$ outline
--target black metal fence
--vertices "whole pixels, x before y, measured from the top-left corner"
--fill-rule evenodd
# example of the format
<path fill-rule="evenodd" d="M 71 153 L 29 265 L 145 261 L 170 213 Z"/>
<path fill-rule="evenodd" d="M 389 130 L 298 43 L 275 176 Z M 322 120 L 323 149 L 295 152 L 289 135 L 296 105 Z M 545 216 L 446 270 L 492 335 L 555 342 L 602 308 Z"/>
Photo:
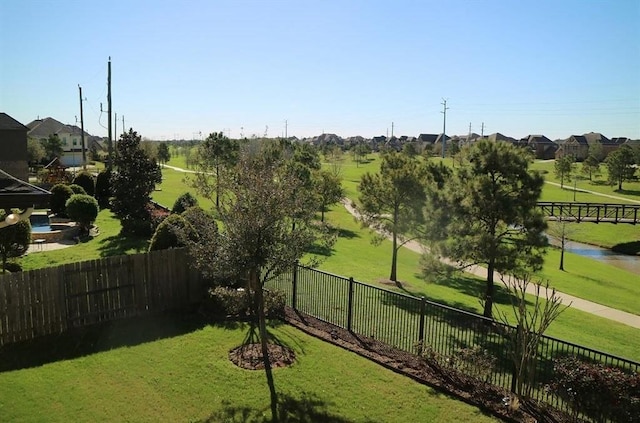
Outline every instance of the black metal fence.
<path fill-rule="evenodd" d="M 361 335 L 373 338 L 401 350 L 415 354 L 428 353 L 431 357 L 449 363 L 450 359 L 474 348 L 487 353 L 494 361 L 491 370 L 482 376 L 485 381 L 510 391 L 514 389 L 516 381 L 510 351 L 514 347 L 508 336 L 517 328 L 489 320 L 479 315 L 408 295 L 372 286 L 347 278 L 301 266 L 269 282 L 266 288 L 282 290 L 286 295 L 287 304 L 296 310 Z M 640 363 L 544 335 L 538 347 L 538 353 L 526 381 L 530 397 L 561 410 L 570 411 L 570 405 L 565 403 L 546 388 L 553 378 L 553 359 L 569 355 L 610 366 L 634 372 L 640 371 Z M 478 377 L 478 367 L 473 365 L 456 367 L 458 371 L 474 373 L 469 376 Z"/>

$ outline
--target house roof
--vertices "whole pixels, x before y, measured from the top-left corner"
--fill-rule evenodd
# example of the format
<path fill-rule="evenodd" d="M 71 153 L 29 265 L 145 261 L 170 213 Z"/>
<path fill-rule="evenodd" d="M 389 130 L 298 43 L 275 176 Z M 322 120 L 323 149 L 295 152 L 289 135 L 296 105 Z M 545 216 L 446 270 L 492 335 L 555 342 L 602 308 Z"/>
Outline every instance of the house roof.
<path fill-rule="evenodd" d="M 539 144 L 554 144 L 554 142 L 550 140 L 550 139 L 543 135 L 530 135 L 529 137 L 525 139 L 530 144 L 534 143 Z"/>
<path fill-rule="evenodd" d="M 418 140 L 422 142 L 435 143 L 439 136 L 439 134 L 420 134 L 418 138 Z"/>
<path fill-rule="evenodd" d="M 64 124 L 48 116 L 47 118 L 30 122 L 27 126 L 30 130 L 28 136 L 35 138 L 45 138 L 50 136 L 50 135 L 58 133 L 66 127 Z M 68 132 L 72 131 L 69 128 Z"/>
<path fill-rule="evenodd" d="M 16 178 L 0 169 L 0 209 L 20 208 L 21 209 L 33 207 L 40 208 L 49 207 L 50 192 Z"/>
<path fill-rule="evenodd" d="M 0 130 L 29 130 L 26 126 L 16 120 L 4 112 L 0 112 Z"/>
<path fill-rule="evenodd" d="M 588 133 L 583 134 L 583 135 L 589 144 L 592 144 L 596 142 L 600 142 L 602 144 L 611 144 L 611 140 L 610 140 L 606 137 L 600 133 L 592 132 Z"/>

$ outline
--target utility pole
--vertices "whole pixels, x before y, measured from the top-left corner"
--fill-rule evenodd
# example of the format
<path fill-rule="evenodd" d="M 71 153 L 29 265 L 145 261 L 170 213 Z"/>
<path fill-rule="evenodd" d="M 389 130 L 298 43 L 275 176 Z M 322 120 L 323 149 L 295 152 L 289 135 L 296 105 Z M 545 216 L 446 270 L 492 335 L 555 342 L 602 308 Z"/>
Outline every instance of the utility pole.
<path fill-rule="evenodd" d="M 285 120 L 285 139 L 288 139 L 288 120 Z"/>
<path fill-rule="evenodd" d="M 116 140 L 118 138 L 117 133 L 117 113 L 114 112 L 114 134 Z"/>
<path fill-rule="evenodd" d="M 82 89 L 80 85 L 78 85 L 79 90 L 80 110 L 81 133 L 82 156 L 83 164 L 83 169 L 86 170 L 86 161 L 87 163 L 86 156 L 85 137 L 84 133 L 83 114 L 83 106 Z"/>
<path fill-rule="evenodd" d="M 125 119 L 123 114 L 122 116 L 122 126 L 123 134 L 126 134 Z"/>
<path fill-rule="evenodd" d="M 483 121 L 481 127 L 481 137 L 484 138 L 484 129 L 485 125 Z"/>
<path fill-rule="evenodd" d="M 392 123 L 391 128 L 391 138 L 395 137 L 394 136 L 394 122 L 390 122 Z"/>
<path fill-rule="evenodd" d="M 442 157 L 444 160 L 445 156 L 446 135 L 446 112 L 449 108 L 447 106 L 447 100 L 443 98 L 443 103 L 441 103 L 443 106 L 443 111 L 442 111 L 444 119 L 443 120 L 443 128 L 442 147 Z"/>
<path fill-rule="evenodd" d="M 108 90 L 107 94 L 108 110 L 108 160 L 107 171 L 110 172 L 113 166 L 113 149 L 112 126 L 112 118 L 111 114 L 112 110 L 111 84 L 111 59 L 109 55 L 108 68 Z"/>

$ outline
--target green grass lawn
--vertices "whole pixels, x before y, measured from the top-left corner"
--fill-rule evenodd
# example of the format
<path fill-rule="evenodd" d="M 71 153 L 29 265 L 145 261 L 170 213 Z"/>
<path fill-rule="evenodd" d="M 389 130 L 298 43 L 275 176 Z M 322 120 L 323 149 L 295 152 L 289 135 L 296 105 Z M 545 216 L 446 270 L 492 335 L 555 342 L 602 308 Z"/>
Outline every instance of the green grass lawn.
<path fill-rule="evenodd" d="M 264 372 L 239 369 L 228 360 L 229 351 L 243 342 L 249 329 L 246 324 L 212 325 L 164 316 L 135 321 L 115 322 L 107 327 L 96 329 L 82 339 L 71 337 L 53 342 L 2 351 L 0 381 L 0 421 L 41 422 L 85 422 L 108 421 L 153 422 L 161 421 L 260 422 L 270 421 L 269 395 Z M 298 360 L 291 367 L 274 370 L 274 380 L 289 421 L 310 422 L 407 422 L 424 421 L 453 422 L 482 422 L 497 421 L 475 408 L 397 374 L 356 355 L 311 337 L 287 325 L 280 324 L 270 329 L 272 335 L 295 351 Z M 57 360 L 41 360 L 45 349 L 48 356 L 64 351 Z"/>

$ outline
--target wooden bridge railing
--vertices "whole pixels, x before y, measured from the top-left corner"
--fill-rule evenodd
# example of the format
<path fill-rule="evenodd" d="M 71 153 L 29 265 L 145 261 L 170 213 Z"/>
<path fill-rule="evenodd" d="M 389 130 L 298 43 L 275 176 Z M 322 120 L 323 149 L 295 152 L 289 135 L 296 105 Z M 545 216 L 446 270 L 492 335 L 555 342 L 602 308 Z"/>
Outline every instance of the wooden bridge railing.
<path fill-rule="evenodd" d="M 563 202 L 538 202 L 537 205 L 545 215 L 551 220 L 561 220 L 577 222 L 587 222 L 598 223 L 602 222 L 617 223 L 626 223 L 635 224 L 640 223 L 640 205 L 595 203 Z"/>

